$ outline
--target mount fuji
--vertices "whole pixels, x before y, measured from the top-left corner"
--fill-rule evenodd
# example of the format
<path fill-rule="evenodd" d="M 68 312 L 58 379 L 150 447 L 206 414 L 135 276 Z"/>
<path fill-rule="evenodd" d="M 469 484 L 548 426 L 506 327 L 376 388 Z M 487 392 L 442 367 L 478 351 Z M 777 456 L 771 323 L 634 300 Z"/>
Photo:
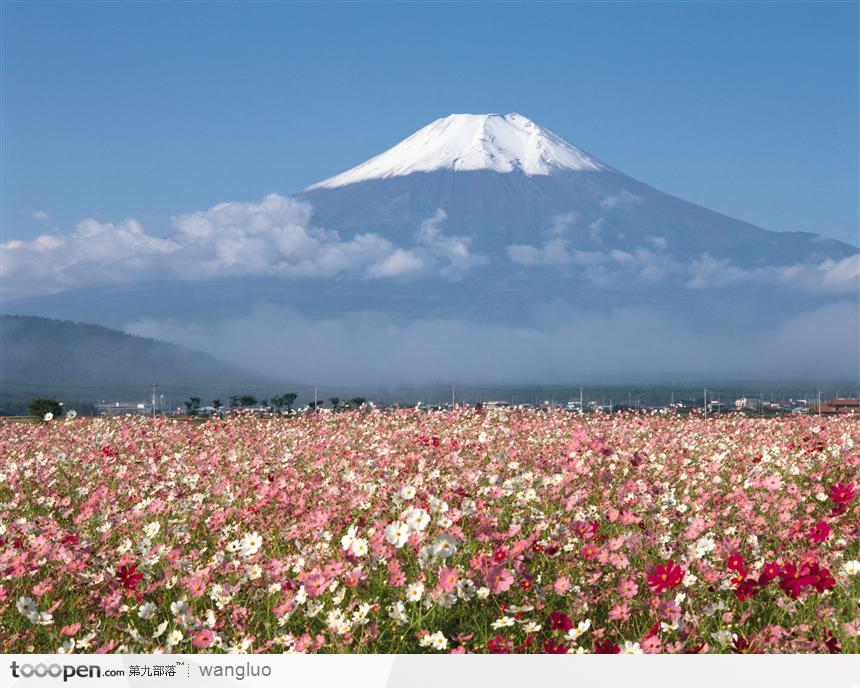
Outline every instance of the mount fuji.
<path fill-rule="evenodd" d="M 149 234 L 132 219 L 117 225 L 83 221 L 74 234 L 5 244 L 3 311 L 89 321 L 196 348 L 295 379 L 303 369 L 316 380 L 543 379 L 591 373 L 637 371 L 726 374 L 858 374 L 860 253 L 857 247 L 810 232 L 774 232 L 676 198 L 632 178 L 518 113 L 503 115 L 455 114 L 435 121 L 376 157 L 288 196 L 272 194 L 254 203 L 230 202 L 175 218 L 170 235 Z"/>
<path fill-rule="evenodd" d="M 445 226 L 469 237 L 474 248 L 501 252 L 521 265 L 575 263 L 573 251 L 660 251 L 676 258 L 726 260 L 740 268 L 793 264 L 845 258 L 858 252 L 855 247 L 808 232 L 772 232 L 681 200 L 629 177 L 517 113 L 506 115 L 453 115 L 435 121 L 377 157 L 299 192 L 296 197 L 312 203 L 315 222 L 332 229 L 374 231 L 399 238 L 442 209 L 445 214 Z M 579 254 L 579 263 L 590 257 Z"/>

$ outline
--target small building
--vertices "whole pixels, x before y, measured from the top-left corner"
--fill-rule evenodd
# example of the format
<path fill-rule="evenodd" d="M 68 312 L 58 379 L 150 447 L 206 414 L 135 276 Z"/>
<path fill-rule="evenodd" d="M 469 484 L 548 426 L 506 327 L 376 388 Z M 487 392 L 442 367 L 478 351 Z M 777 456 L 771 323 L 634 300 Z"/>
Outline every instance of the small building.
<path fill-rule="evenodd" d="M 814 414 L 831 415 L 849 415 L 860 414 L 860 399 L 852 398 L 837 398 L 821 402 L 821 404 L 813 403 L 809 405 L 810 412 Z"/>
<path fill-rule="evenodd" d="M 762 400 L 759 398 L 753 398 L 746 397 L 735 400 L 735 407 L 737 411 L 743 410 L 760 411 L 762 407 Z"/>
<path fill-rule="evenodd" d="M 151 406 L 143 402 L 115 401 L 117 402 L 103 402 L 96 405 L 98 415 L 103 416 L 145 415 L 151 413 Z"/>

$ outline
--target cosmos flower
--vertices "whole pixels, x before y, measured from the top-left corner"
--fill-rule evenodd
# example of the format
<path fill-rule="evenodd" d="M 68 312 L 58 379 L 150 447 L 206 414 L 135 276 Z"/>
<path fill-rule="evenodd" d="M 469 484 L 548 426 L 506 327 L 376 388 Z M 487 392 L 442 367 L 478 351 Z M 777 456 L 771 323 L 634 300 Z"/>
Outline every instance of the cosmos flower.
<path fill-rule="evenodd" d="M 385 538 L 387 542 L 396 548 L 400 548 L 406 544 L 410 535 L 410 530 L 407 525 L 399 521 L 395 521 L 387 526 L 384 531 Z"/>
<path fill-rule="evenodd" d="M 676 565 L 671 558 L 664 564 L 659 564 L 655 566 L 654 573 L 648 576 L 647 580 L 652 591 L 659 594 L 664 591 L 679 586 L 683 580 L 685 572 L 680 566 Z"/>

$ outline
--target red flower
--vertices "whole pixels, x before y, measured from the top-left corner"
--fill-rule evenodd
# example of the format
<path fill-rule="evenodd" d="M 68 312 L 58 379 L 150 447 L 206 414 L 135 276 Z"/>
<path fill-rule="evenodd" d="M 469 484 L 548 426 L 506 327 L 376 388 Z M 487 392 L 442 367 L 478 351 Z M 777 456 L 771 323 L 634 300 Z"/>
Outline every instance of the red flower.
<path fill-rule="evenodd" d="M 767 585 L 778 577 L 780 572 L 780 567 L 776 562 L 765 563 L 759 578 L 759 584 L 763 586 Z"/>
<path fill-rule="evenodd" d="M 853 501 L 856 495 L 856 489 L 853 484 L 845 483 L 838 483 L 831 486 L 828 493 L 829 498 L 840 505 L 847 504 Z"/>
<path fill-rule="evenodd" d="M 126 590 L 134 590 L 139 582 L 143 578 L 143 574 L 137 572 L 136 565 L 124 565 L 119 568 L 116 573 L 117 578 Z"/>
<path fill-rule="evenodd" d="M 654 573 L 648 576 L 648 583 L 654 593 L 660 593 L 668 589 L 676 587 L 682 582 L 685 574 L 684 570 L 670 559 L 665 565 L 659 564 L 656 567 Z"/>
<path fill-rule="evenodd" d="M 779 574 L 780 580 L 779 586 L 786 594 L 793 598 L 799 597 L 807 588 L 812 587 L 820 593 L 833 588 L 835 581 L 828 569 L 820 567 L 819 563 L 811 562 L 806 562 L 799 567 L 794 564 L 785 564 Z"/>
<path fill-rule="evenodd" d="M 508 556 L 508 550 L 505 546 L 500 546 L 493 552 L 493 559 L 497 562 L 503 562 L 507 560 Z"/>
<path fill-rule="evenodd" d="M 736 552 L 729 556 L 726 562 L 727 568 L 734 571 L 741 572 L 744 567 L 744 557 L 740 554 Z"/>
<path fill-rule="evenodd" d="M 754 596 L 760 586 L 754 579 L 744 579 L 737 581 L 736 586 L 733 592 L 738 600 L 742 602 Z"/>
<path fill-rule="evenodd" d="M 620 654 L 620 647 L 609 639 L 600 641 L 595 641 L 593 645 L 593 650 L 594 654 Z"/>
<path fill-rule="evenodd" d="M 550 616 L 551 626 L 553 630 L 565 632 L 573 628 L 573 622 L 568 616 L 561 612 L 553 612 Z"/>
<path fill-rule="evenodd" d="M 842 649 L 841 643 L 839 641 L 829 630 L 825 630 L 825 644 L 830 654 L 837 654 L 841 653 Z"/>
<path fill-rule="evenodd" d="M 510 646 L 503 636 L 498 635 L 488 640 L 488 649 L 491 654 L 510 654 Z"/>
<path fill-rule="evenodd" d="M 754 644 L 746 639 L 741 635 L 737 635 L 732 641 L 731 647 L 734 653 L 745 654 L 759 654 Z"/>
<path fill-rule="evenodd" d="M 808 531 L 808 535 L 811 540 L 816 543 L 820 543 L 827 539 L 830 534 L 831 530 L 830 526 L 824 522 L 818 522 Z"/>
<path fill-rule="evenodd" d="M 543 649 L 545 654 L 567 654 L 567 648 L 564 644 L 560 643 L 555 643 L 551 640 L 546 640 L 543 644 Z"/>

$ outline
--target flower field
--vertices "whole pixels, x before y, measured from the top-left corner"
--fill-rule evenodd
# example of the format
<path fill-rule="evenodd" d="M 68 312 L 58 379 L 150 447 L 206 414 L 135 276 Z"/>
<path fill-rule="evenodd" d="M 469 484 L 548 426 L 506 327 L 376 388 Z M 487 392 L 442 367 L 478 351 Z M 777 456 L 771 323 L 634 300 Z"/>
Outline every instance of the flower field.
<path fill-rule="evenodd" d="M 0 425 L 0 649 L 4 652 L 428 652 L 535 653 L 860 652 L 860 523 L 856 490 L 860 474 L 860 422 L 852 418 L 687 418 L 659 415 L 573 416 L 565 413 L 466 409 L 450 412 L 380 411 L 301 415 L 281 418 L 238 417 L 195 424 L 166 419 L 82 419 Z"/>

